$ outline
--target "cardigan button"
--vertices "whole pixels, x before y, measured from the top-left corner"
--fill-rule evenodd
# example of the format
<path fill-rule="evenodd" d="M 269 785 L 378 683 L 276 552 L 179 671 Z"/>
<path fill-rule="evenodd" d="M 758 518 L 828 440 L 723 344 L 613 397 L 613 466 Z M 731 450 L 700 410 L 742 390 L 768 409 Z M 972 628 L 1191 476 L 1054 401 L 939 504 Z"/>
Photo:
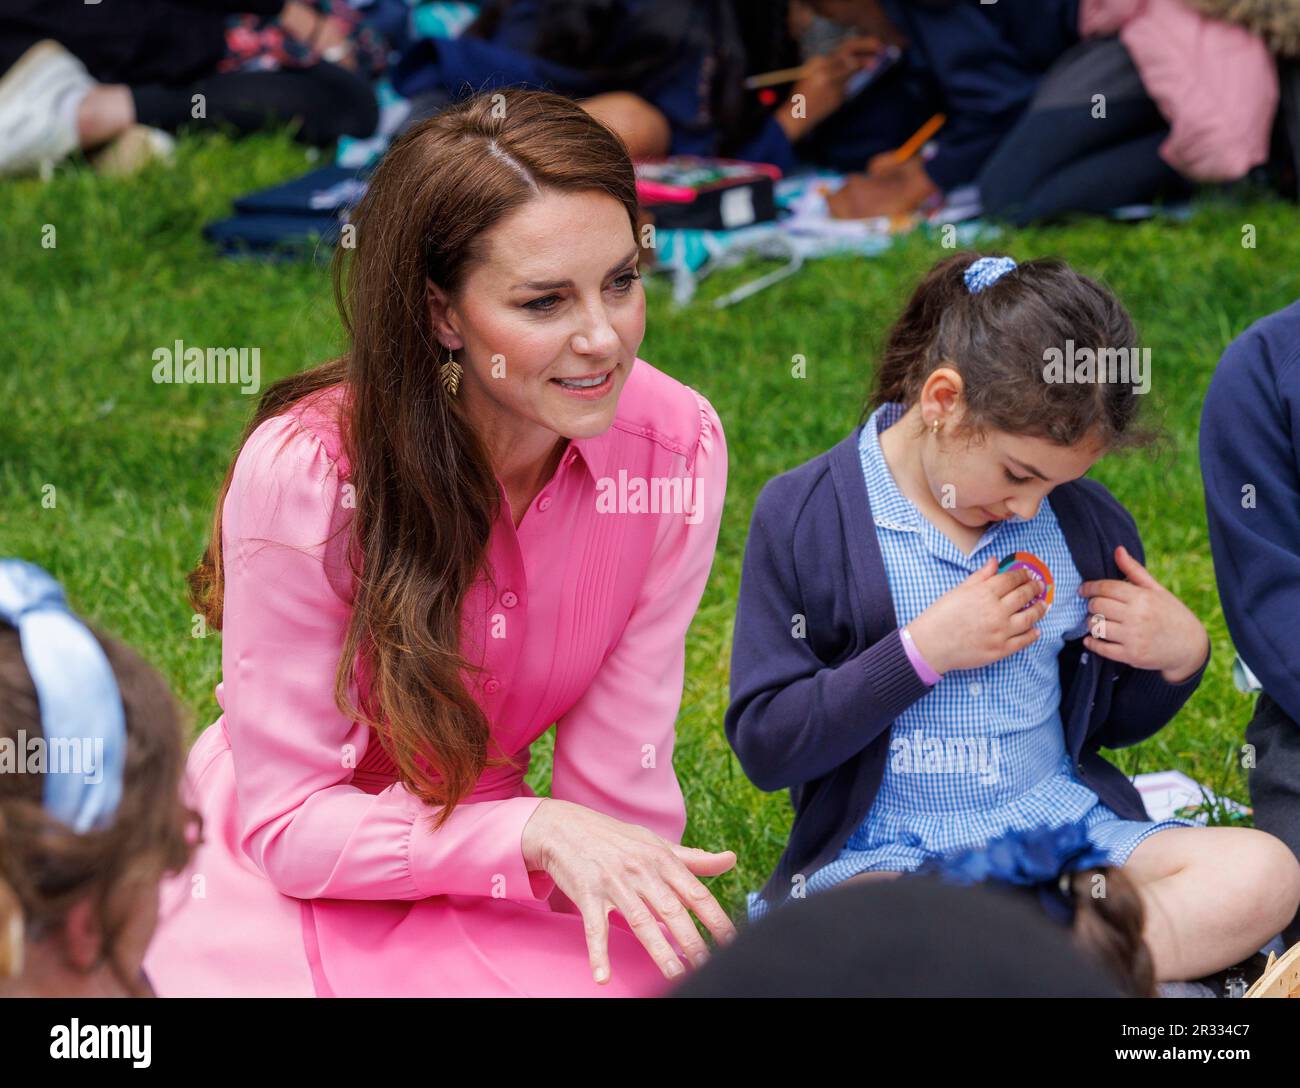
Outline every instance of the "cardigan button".
<path fill-rule="evenodd" d="M 508 608 L 512 608 L 516 606 L 518 602 L 518 597 L 513 591 L 507 590 L 501 594 L 501 603 Z"/>
<path fill-rule="evenodd" d="M 488 695 L 494 695 L 500 690 L 501 686 L 500 682 L 494 678 L 489 678 L 483 687 Z"/>
<path fill-rule="evenodd" d="M 543 496 L 538 503 L 538 510 L 544 512 L 549 509 L 552 503 L 552 499 L 548 496 Z"/>

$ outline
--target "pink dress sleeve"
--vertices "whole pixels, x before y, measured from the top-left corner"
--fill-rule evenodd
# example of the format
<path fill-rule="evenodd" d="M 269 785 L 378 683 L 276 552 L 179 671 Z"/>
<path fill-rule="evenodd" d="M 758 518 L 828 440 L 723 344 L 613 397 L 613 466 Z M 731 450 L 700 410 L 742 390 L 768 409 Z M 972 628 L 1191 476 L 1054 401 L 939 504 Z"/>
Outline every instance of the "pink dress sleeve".
<path fill-rule="evenodd" d="M 676 719 L 683 692 L 686 635 L 705 588 L 714 555 L 726 487 L 727 453 L 721 424 L 712 406 L 697 393 L 702 426 L 692 465 L 697 511 L 663 518 L 647 578 L 621 638 L 582 697 L 557 721 L 551 796 L 587 806 L 624 821 L 644 826 L 670 841 L 679 844 L 686 820 L 685 805 L 672 763 Z M 683 457 L 680 472 L 691 472 Z"/>
<path fill-rule="evenodd" d="M 298 898 L 417 899 L 447 893 L 540 901 L 554 889 L 549 876 L 528 873 L 521 851 L 521 831 L 541 799 L 533 796 L 460 804 L 441 830 L 430 830 L 431 809 L 398 783 L 372 795 L 350 784 L 353 769 L 372 737 L 370 729 L 343 716 L 334 703 L 335 676 L 351 609 L 337 563 L 332 563 L 324 542 L 345 522 L 348 491 L 321 439 L 287 415 L 270 418 L 255 430 L 239 455 L 223 510 L 225 581 L 221 697 L 237 783 L 240 847 L 281 892 Z"/>

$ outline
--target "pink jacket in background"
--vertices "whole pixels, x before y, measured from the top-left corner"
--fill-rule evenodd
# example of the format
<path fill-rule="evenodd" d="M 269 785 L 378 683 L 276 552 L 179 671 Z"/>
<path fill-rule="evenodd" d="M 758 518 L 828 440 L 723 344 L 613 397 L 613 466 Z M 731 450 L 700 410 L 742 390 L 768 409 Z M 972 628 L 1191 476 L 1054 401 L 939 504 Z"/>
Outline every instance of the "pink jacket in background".
<path fill-rule="evenodd" d="M 1081 0 L 1079 33 L 1085 38 L 1117 35 L 1132 57 L 1146 89 L 1172 128 L 1159 151 L 1164 160 L 1186 177 L 1202 182 L 1234 181 L 1268 158 L 1271 131 L 1279 97 L 1276 62 L 1261 39 L 1242 27 L 1202 16 L 1178 0 Z"/>

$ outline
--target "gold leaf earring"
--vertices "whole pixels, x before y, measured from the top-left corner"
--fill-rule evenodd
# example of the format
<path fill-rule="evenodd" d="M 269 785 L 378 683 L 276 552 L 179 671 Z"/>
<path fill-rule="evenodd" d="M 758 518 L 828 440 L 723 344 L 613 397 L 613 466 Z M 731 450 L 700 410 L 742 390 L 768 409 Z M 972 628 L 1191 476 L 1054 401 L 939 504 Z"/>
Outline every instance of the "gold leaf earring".
<path fill-rule="evenodd" d="M 458 390 L 463 371 L 461 365 L 455 361 L 453 352 L 449 348 L 449 359 L 439 367 L 439 376 L 444 390 L 451 396 L 455 396 Z"/>

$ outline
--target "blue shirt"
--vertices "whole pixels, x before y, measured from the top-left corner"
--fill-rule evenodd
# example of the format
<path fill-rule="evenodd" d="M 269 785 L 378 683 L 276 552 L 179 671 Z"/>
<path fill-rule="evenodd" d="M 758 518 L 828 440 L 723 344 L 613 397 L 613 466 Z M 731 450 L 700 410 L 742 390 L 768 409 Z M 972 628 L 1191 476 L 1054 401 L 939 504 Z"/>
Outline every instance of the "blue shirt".
<path fill-rule="evenodd" d="M 861 430 L 859 452 L 875 527 L 899 627 L 906 626 L 944 594 L 957 587 L 991 558 L 999 559 L 1018 551 L 1031 552 L 1045 562 L 1055 581 L 1053 601 L 1038 627 L 1041 636 L 1025 649 L 980 668 L 951 671 L 918 700 L 902 711 L 894 721 L 891 754 L 876 800 L 876 806 L 954 812 L 1001 806 L 1019 797 L 1057 771 L 1066 750 L 1060 715 L 1061 693 L 1057 660 L 1066 640 L 1086 634 L 1087 603 L 1077 592 L 1082 581 L 1048 498 L 1030 520 L 1016 518 L 990 524 L 969 556 L 924 516 L 899 489 L 880 448 L 879 433 L 903 415 L 903 405 L 893 404 L 879 407 Z M 951 774 L 912 773 L 918 760 L 933 766 L 936 741 L 944 750 L 944 765 L 954 764 Z M 983 773 L 970 773 L 981 752 L 985 766 Z"/>

